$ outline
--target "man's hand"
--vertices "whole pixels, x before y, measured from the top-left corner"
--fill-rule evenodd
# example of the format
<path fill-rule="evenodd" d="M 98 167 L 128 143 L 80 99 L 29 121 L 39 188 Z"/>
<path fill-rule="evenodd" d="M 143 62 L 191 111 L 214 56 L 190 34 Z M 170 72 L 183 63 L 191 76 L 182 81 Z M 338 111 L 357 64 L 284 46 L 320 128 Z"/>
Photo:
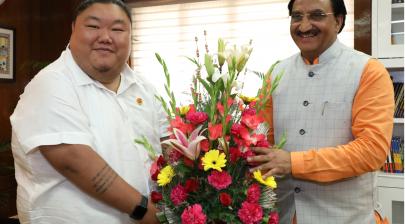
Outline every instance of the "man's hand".
<path fill-rule="evenodd" d="M 261 170 L 264 179 L 270 176 L 281 176 L 286 175 L 291 173 L 291 158 L 289 152 L 281 149 L 266 148 L 260 147 L 255 147 L 251 150 L 256 153 L 256 156 L 249 157 L 247 160 L 249 164 L 253 164 L 256 166 L 251 169 L 253 173 L 253 171 L 257 170 Z"/>

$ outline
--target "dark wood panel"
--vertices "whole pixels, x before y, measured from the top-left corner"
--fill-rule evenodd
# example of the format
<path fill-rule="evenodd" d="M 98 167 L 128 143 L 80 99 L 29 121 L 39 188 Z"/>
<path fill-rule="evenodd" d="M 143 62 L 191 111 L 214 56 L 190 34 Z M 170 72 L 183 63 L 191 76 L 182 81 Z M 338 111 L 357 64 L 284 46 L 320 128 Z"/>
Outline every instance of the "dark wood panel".
<path fill-rule="evenodd" d="M 6 0 L 0 7 L 0 26 L 8 27 L 15 30 L 15 76 L 16 78 L 14 82 L 0 82 L 0 143 L 10 141 L 11 135 L 11 126 L 9 121 L 9 117 L 12 113 L 18 100 L 19 96 L 23 91 L 25 86 L 35 75 L 43 65 L 56 59 L 67 45 L 71 31 L 71 20 L 74 8 L 79 0 L 65 0 L 61 1 L 49 0 Z M 15 197 L 16 183 L 13 175 L 2 175 L 0 172 L 0 193 L 2 193 L 0 200 L 0 218 L 16 214 Z M 6 151 L 1 154 L 0 163 L 13 164 L 13 160 L 11 155 L 11 151 Z"/>
<path fill-rule="evenodd" d="M 354 37 L 355 35 L 354 44 L 354 48 L 367 54 L 371 55 L 371 35 L 372 37 L 371 28 L 371 18 L 372 14 L 371 11 L 372 7 L 371 4 L 371 0 L 355 0 L 354 3 L 354 17 L 355 21 L 354 28 Z"/>

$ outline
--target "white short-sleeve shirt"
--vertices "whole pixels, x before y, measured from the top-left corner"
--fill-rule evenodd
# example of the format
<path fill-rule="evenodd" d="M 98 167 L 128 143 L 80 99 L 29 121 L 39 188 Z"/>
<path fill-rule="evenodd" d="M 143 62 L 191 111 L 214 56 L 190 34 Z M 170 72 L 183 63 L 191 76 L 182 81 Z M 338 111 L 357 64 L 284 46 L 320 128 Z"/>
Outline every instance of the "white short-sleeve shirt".
<path fill-rule="evenodd" d="M 150 178 L 149 171 L 150 161 L 146 151 L 141 145 L 134 143 L 134 139 L 146 137 L 156 150 L 160 150 L 160 138 L 168 135 L 166 118 L 160 103 L 156 100 L 153 86 L 126 66 L 121 75 L 121 82 L 117 93 L 107 89 L 100 83 L 92 79 L 81 70 L 74 60 L 69 49 L 66 49 L 58 59 L 38 73 L 26 87 L 13 114 L 10 118 L 12 126 L 12 148 L 15 162 L 17 185 L 17 206 L 20 223 L 48 223 L 52 224 L 65 223 L 103 223 L 107 224 L 120 223 L 130 223 L 128 216 L 90 197 L 81 191 L 53 168 L 44 158 L 37 148 L 42 145 L 73 144 L 81 144 L 88 145 L 102 157 L 122 178 L 143 194 L 148 194 Z"/>

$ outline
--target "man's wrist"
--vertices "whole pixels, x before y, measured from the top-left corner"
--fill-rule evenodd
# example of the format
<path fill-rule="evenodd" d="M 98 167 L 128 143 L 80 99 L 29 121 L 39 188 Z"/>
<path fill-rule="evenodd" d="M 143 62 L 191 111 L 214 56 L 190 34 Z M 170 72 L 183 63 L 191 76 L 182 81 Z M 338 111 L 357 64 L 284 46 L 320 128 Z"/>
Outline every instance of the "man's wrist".
<path fill-rule="evenodd" d="M 140 204 L 136 206 L 130 215 L 131 218 L 135 220 L 142 220 L 146 213 L 147 213 L 148 207 L 148 197 L 141 195 L 141 200 Z"/>

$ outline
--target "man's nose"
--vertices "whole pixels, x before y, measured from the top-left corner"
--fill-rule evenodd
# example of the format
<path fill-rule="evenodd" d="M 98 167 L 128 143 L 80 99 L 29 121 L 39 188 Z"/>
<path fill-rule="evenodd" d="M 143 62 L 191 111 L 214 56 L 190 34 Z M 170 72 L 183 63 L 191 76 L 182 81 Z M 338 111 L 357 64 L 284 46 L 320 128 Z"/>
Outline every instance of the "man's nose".
<path fill-rule="evenodd" d="M 104 29 L 100 29 L 99 37 L 99 41 L 106 43 L 111 43 L 112 41 L 111 35 L 109 30 L 106 28 Z"/>
<path fill-rule="evenodd" d="M 299 25 L 299 31 L 303 32 L 307 32 L 307 31 L 311 30 L 312 26 L 311 22 L 307 16 L 304 16 L 302 19 L 301 23 Z"/>

